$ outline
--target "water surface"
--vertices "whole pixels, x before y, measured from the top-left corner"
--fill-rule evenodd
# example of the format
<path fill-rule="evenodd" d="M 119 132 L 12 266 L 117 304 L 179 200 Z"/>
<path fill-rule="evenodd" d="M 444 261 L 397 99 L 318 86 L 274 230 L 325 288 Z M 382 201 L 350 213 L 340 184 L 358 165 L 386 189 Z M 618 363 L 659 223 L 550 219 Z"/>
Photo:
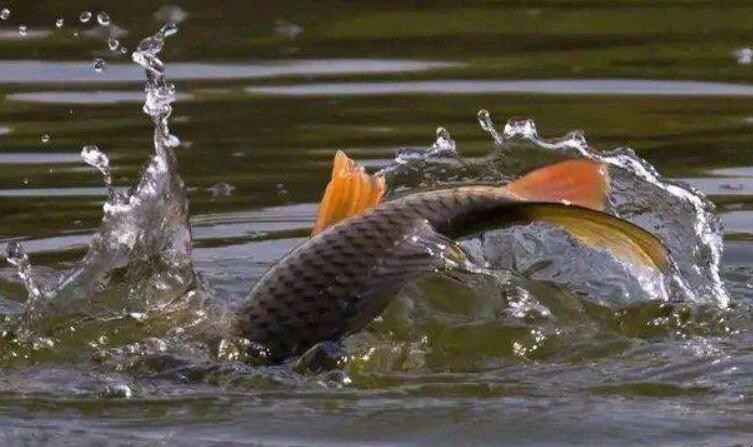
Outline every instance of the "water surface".
<path fill-rule="evenodd" d="M 738 63 L 734 50 L 752 43 L 753 8 L 745 2 L 663 2 L 656 6 L 632 2 L 524 2 L 412 5 L 401 2 L 180 2 L 181 9 L 158 9 L 154 2 L 137 0 L 107 6 L 121 43 L 130 49 L 167 19 L 184 19 L 163 55 L 178 91 L 171 128 L 184 142 L 178 153 L 180 172 L 190 190 L 195 265 L 217 296 L 234 304 L 274 261 L 306 237 L 336 149 L 343 149 L 372 168 L 387 165 L 401 147 L 428 147 L 439 124 L 451 130 L 464 156 L 485 156 L 491 143 L 474 118 L 481 107 L 491 110 L 500 128 L 506 118 L 535 118 L 540 136 L 557 136 L 581 128 L 598 150 L 629 145 L 669 177 L 687 181 L 711 196 L 724 223 L 726 248 L 721 269 L 731 297 L 731 312 L 682 318 L 654 309 L 614 316 L 589 308 L 589 318 L 574 316 L 570 336 L 529 333 L 531 326 L 495 320 L 500 303 L 435 279 L 424 281 L 388 310 L 383 324 L 351 340 L 371 357 L 350 364 L 351 384 L 321 376 L 301 376 L 286 368 L 210 371 L 192 378 L 146 370 L 116 372 L 84 356 L 6 361 L 0 374 L 0 440 L 7 444 L 105 445 L 171 443 L 183 445 L 470 445 L 749 445 L 753 440 L 753 341 L 748 309 L 753 303 L 753 199 L 751 178 L 753 129 L 753 66 Z M 151 150 L 151 126 L 141 113 L 143 72 L 125 56 L 110 51 L 100 28 L 77 20 L 89 3 L 44 1 L 7 3 L 13 14 L 0 28 L 0 240 L 22 240 L 35 265 L 64 268 L 80 257 L 100 220 L 106 192 L 99 177 L 78 160 L 82 146 L 95 143 L 111 157 L 116 188 L 134 184 Z M 0 309 L 13 309 L 26 298 L 12 266 L 0 263 Z M 429 302 L 438 312 L 419 320 L 414 334 L 401 317 Z M 95 57 L 107 62 L 101 74 L 93 69 Z M 17 34 L 19 24 L 28 26 L 27 36 Z"/>

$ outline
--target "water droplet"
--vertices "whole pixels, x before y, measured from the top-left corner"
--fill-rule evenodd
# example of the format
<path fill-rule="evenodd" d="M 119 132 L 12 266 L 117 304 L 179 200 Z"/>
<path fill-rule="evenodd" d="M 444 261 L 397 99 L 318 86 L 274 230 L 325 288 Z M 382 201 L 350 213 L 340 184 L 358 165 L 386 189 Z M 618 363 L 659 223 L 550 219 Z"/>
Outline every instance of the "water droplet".
<path fill-rule="evenodd" d="M 29 294 L 30 300 L 33 300 L 40 295 L 40 290 L 36 287 L 32 273 L 32 267 L 28 256 L 20 243 L 15 241 L 12 241 L 7 244 L 6 251 L 6 258 L 9 263 L 16 267 L 18 276 L 20 277 Z"/>
<path fill-rule="evenodd" d="M 108 40 L 108 48 L 112 51 L 116 51 L 118 48 L 120 44 L 120 43 L 116 38 L 112 37 L 111 36 Z"/>
<path fill-rule="evenodd" d="M 753 63 L 753 49 L 745 47 L 746 48 L 740 48 L 736 50 L 733 54 L 738 64 L 744 65 L 748 65 Z"/>
<path fill-rule="evenodd" d="M 225 182 L 220 182 L 206 189 L 214 197 L 223 197 L 232 196 L 234 189 L 235 191 L 235 186 Z"/>
<path fill-rule="evenodd" d="M 96 58 L 94 62 L 94 70 L 98 73 L 100 73 L 104 71 L 105 67 L 106 64 L 104 60 L 100 58 Z"/>
<path fill-rule="evenodd" d="M 7 8 L 2 8 L 4 9 L 0 10 L 0 19 L 4 21 L 9 19 L 11 15 L 11 11 Z"/>
<path fill-rule="evenodd" d="M 123 398 L 128 399 L 133 397 L 133 391 L 128 385 L 124 384 L 111 384 L 113 385 L 108 385 L 105 389 L 100 395 L 105 398 Z"/>
<path fill-rule="evenodd" d="M 97 21 L 100 25 L 105 26 L 109 26 L 111 22 L 111 18 L 110 17 L 107 13 L 103 12 L 99 12 L 97 15 Z"/>
<path fill-rule="evenodd" d="M 275 24 L 275 33 L 288 39 L 292 40 L 299 36 L 304 31 L 302 27 L 294 23 L 284 20 L 278 20 Z"/>
<path fill-rule="evenodd" d="M 79 17 L 79 19 L 81 22 L 82 23 L 87 23 L 91 20 L 92 16 L 92 13 L 89 11 L 82 11 Z"/>
<path fill-rule="evenodd" d="M 128 52 L 128 48 L 124 46 L 120 48 L 120 53 L 124 55 L 126 55 Z"/>
<path fill-rule="evenodd" d="M 19 25 L 18 27 L 18 31 L 21 36 L 26 36 L 27 34 L 28 29 L 27 26 L 23 25 Z"/>
<path fill-rule="evenodd" d="M 440 126 L 436 130 L 436 139 L 430 149 L 430 154 L 433 156 L 447 156 L 451 157 L 457 155 L 456 150 L 456 144 L 449 132 L 446 128 Z"/>
<path fill-rule="evenodd" d="M 89 165 L 100 171 L 103 176 L 104 183 L 108 191 L 108 196 L 114 197 L 114 191 L 112 187 L 112 178 L 109 159 L 106 154 L 101 151 L 96 145 L 87 145 L 83 147 L 80 155 L 83 161 Z"/>
<path fill-rule="evenodd" d="M 488 133 L 494 140 L 498 144 L 502 144 L 503 140 L 501 136 L 494 127 L 490 114 L 487 110 L 483 109 L 478 111 L 477 118 L 479 123 L 482 129 Z"/>
<path fill-rule="evenodd" d="M 41 136 L 41 142 L 47 144 L 45 143 L 49 143 L 51 139 L 49 134 L 45 134 Z"/>
<path fill-rule="evenodd" d="M 64 26 L 64 18 L 60 17 L 61 18 L 57 18 L 55 23 L 56 27 L 60 29 L 61 28 Z"/>
<path fill-rule="evenodd" d="M 161 28 L 159 33 L 164 37 L 169 37 L 174 35 L 178 33 L 178 28 L 176 24 L 171 22 L 166 24 Z"/>
<path fill-rule="evenodd" d="M 529 119 L 524 120 L 509 120 L 506 124 L 503 132 L 505 136 L 509 138 L 517 136 L 532 139 L 537 139 L 537 132 L 535 122 Z"/>

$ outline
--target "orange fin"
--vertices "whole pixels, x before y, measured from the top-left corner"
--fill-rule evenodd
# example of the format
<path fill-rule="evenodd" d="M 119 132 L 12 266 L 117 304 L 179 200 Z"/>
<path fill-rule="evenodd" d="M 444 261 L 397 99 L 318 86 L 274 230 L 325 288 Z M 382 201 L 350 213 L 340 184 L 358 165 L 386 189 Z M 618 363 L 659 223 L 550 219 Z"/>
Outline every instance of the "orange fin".
<path fill-rule="evenodd" d="M 327 186 L 319 208 L 319 212 L 312 233 L 314 235 L 342 220 L 362 213 L 380 202 L 385 191 L 385 181 L 383 177 L 368 175 L 364 169 L 351 159 L 342 151 L 338 151 L 335 155 L 331 179 Z"/>
<path fill-rule="evenodd" d="M 505 191 L 520 199 L 543 202 L 565 202 L 596 210 L 603 210 L 609 190 L 609 179 L 606 167 L 602 164 L 585 160 L 568 160 L 540 168 L 510 183 L 504 187 Z"/>

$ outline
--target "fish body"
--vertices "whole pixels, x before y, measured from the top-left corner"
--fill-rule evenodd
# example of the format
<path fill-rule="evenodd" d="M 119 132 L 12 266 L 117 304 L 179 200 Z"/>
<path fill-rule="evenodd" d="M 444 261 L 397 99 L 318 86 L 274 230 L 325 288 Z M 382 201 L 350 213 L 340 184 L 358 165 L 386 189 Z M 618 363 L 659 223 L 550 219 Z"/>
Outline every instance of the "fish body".
<path fill-rule="evenodd" d="M 407 283 L 429 273 L 459 266 L 467 259 L 453 239 L 502 224 L 552 219 L 565 227 L 571 225 L 567 218 L 585 219 L 591 216 L 596 223 L 597 231 L 612 228 L 618 233 L 644 232 L 628 223 L 590 209 L 603 206 L 606 184 L 601 168 L 589 162 L 569 162 L 581 164 L 566 167 L 565 183 L 561 174 L 550 169 L 543 173 L 536 171 L 505 187 L 489 186 L 470 186 L 418 193 L 370 207 L 350 205 L 354 202 L 365 204 L 375 201 L 363 199 L 363 193 L 371 195 L 380 189 L 356 172 L 366 184 L 355 180 L 359 193 L 337 205 L 338 197 L 354 188 L 344 188 L 336 182 L 354 181 L 333 171 L 333 177 L 320 209 L 329 211 L 320 214 L 315 230 L 316 234 L 279 261 L 256 283 L 237 312 L 236 329 L 244 337 L 265 347 L 271 360 L 277 362 L 302 353 L 319 342 L 337 340 L 364 327 L 383 311 L 391 299 Z M 558 196 L 573 199 L 579 206 L 525 200 L 531 195 L 551 200 Z M 608 226 L 620 222 L 629 227 L 599 227 L 599 220 L 605 218 Z M 659 250 L 653 244 L 643 251 Z M 627 237 L 630 243 L 635 244 L 635 238 Z"/>
<path fill-rule="evenodd" d="M 338 223 L 303 243 L 272 267 L 254 286 L 238 313 L 238 325 L 244 337 L 264 345 L 276 359 L 299 354 L 320 341 L 337 339 L 364 326 L 383 310 L 392 296 L 407 282 L 440 267 L 441 259 L 431 252 L 434 241 L 457 233 L 456 228 L 512 201 L 495 187 L 468 187 L 422 193 L 384 203 L 362 214 Z"/>

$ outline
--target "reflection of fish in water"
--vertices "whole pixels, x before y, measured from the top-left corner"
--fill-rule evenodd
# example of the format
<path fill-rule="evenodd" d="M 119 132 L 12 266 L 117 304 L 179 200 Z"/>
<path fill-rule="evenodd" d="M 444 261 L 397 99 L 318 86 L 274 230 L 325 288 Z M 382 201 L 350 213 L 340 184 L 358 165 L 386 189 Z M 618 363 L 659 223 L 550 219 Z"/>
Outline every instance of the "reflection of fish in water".
<path fill-rule="evenodd" d="M 601 212 L 610 185 L 605 166 L 589 161 L 566 161 L 539 169 L 503 187 L 487 186 L 470 186 L 419 193 L 379 204 L 384 191 L 384 179 L 370 176 L 342 153 L 337 152 L 330 184 L 322 201 L 312 237 L 278 262 L 253 287 L 238 313 L 236 328 L 245 337 L 266 347 L 275 362 L 300 353 L 320 342 L 336 340 L 362 328 L 382 312 L 391 298 L 408 282 L 425 274 L 469 265 L 467 257 L 453 239 L 500 225 L 544 221 L 560 226 L 576 239 L 590 246 L 608 248 L 618 258 L 664 270 L 668 263 L 666 250 L 658 239 L 635 225 Z"/>

